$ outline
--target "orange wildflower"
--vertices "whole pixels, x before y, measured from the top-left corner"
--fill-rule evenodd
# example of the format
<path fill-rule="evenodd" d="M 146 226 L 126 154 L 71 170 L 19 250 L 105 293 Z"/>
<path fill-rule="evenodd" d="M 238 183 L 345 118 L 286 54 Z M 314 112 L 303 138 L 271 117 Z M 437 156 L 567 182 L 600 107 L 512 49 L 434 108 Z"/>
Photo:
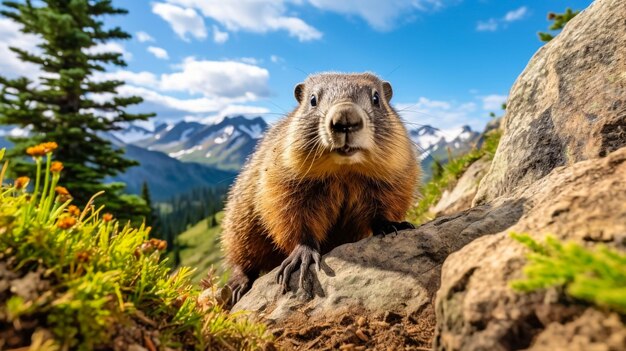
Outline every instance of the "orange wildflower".
<path fill-rule="evenodd" d="M 53 161 L 50 167 L 50 171 L 53 173 L 58 173 L 62 171 L 64 167 L 62 162 L 57 161 Z"/>
<path fill-rule="evenodd" d="M 109 222 L 113 220 L 113 215 L 110 213 L 107 213 L 103 214 L 102 218 L 104 222 Z"/>
<path fill-rule="evenodd" d="M 27 154 L 33 157 L 40 157 L 45 156 L 46 152 L 45 153 L 45 148 L 40 145 L 35 145 L 37 146 L 29 147 L 25 150 Z"/>
<path fill-rule="evenodd" d="M 47 153 L 51 152 L 57 149 L 58 148 L 58 144 L 55 142 L 45 142 L 41 144 L 40 144 L 44 149 L 46 152 Z"/>
<path fill-rule="evenodd" d="M 30 180 L 30 178 L 25 176 L 21 176 L 23 177 L 19 177 L 15 180 L 15 184 L 14 184 L 16 189 L 24 189 L 28 184 Z"/>
<path fill-rule="evenodd" d="M 69 196 L 70 194 L 67 188 L 66 188 L 62 186 L 56 186 L 55 188 L 55 192 L 59 195 L 65 196 Z"/>
<path fill-rule="evenodd" d="M 44 142 L 26 149 L 26 153 L 31 156 L 35 157 L 39 157 L 44 156 L 58 148 L 58 144 L 55 142 Z"/>
<path fill-rule="evenodd" d="M 77 222 L 77 220 L 73 217 L 64 217 L 60 219 L 59 219 L 57 223 L 57 227 L 64 230 L 72 228 Z"/>
<path fill-rule="evenodd" d="M 73 205 L 70 205 L 68 208 L 67 212 L 71 215 L 76 217 L 80 215 L 81 211 L 80 210 L 77 206 Z"/>

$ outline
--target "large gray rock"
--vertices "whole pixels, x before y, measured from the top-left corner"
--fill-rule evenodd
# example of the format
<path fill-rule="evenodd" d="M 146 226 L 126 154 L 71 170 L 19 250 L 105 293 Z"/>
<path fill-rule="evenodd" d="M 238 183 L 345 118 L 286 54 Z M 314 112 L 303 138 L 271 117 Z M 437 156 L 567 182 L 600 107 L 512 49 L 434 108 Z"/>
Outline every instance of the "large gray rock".
<path fill-rule="evenodd" d="M 473 199 L 476 195 L 478 188 L 480 182 L 487 172 L 492 162 L 484 157 L 471 164 L 459 179 L 451 190 L 445 190 L 440 199 L 432 210 L 436 217 L 455 213 L 471 208 Z"/>
<path fill-rule="evenodd" d="M 319 280 L 316 285 L 316 295 L 311 301 L 296 293 L 281 294 L 280 287 L 274 280 L 276 269 L 257 280 L 250 291 L 233 307 L 233 311 L 246 310 L 269 322 L 279 322 L 285 324 L 294 314 L 305 313 L 307 317 L 320 319 L 329 318 L 354 309 L 363 310 L 371 314 L 383 314 L 390 311 L 404 315 L 410 315 L 423 310 L 439 287 L 441 265 L 448 255 L 480 236 L 499 232 L 516 223 L 522 212 L 522 202 L 511 201 L 496 208 L 489 206 L 480 206 L 462 213 L 440 218 L 416 229 L 380 237 L 373 237 L 351 244 L 340 246 L 323 257 L 322 271 L 318 275 Z M 290 286 L 297 286 L 298 274 L 293 274 Z"/>
<path fill-rule="evenodd" d="M 436 301 L 437 325 L 436 350 L 512 350 L 533 347 L 533 337 L 553 323 L 563 324 L 584 311 L 586 307 L 569 303 L 564 306 L 562 297 L 552 290 L 552 297 L 544 292 L 526 294 L 514 292 L 509 286 L 510 280 L 522 278 L 521 269 L 525 263 L 526 251 L 522 245 L 509 237 L 510 232 L 527 233 L 541 241 L 547 233 L 562 239 L 576 241 L 590 245 L 598 241 L 623 248 L 626 238 L 626 147 L 610 154 L 606 158 L 584 161 L 568 167 L 560 167 L 531 186 L 513 193 L 510 199 L 500 198 L 495 202 L 524 201 L 524 213 L 519 222 L 507 230 L 497 234 L 479 238 L 447 258 L 442 269 L 441 285 Z M 567 341 L 563 341 L 555 350 L 567 349 Z M 626 339 L 622 339 L 622 347 L 626 350 Z"/>
<path fill-rule="evenodd" d="M 552 351 L 561 349 L 567 344 L 567 351 L 621 351 L 626 349 L 626 327 L 617 313 L 603 312 L 591 309 L 587 309 L 583 314 L 563 323 L 552 323 L 543 331 L 537 336 L 535 341 L 528 351 Z"/>
<path fill-rule="evenodd" d="M 584 160 L 602 157 L 626 144 L 626 0 L 596 0 L 590 7 L 573 19 L 557 37 L 538 51 L 511 90 L 503 123 L 504 133 L 490 170 L 482 182 L 475 200 L 476 204 L 485 203 L 500 196 L 509 195 L 517 188 L 527 186 L 550 173 L 552 169 Z"/>

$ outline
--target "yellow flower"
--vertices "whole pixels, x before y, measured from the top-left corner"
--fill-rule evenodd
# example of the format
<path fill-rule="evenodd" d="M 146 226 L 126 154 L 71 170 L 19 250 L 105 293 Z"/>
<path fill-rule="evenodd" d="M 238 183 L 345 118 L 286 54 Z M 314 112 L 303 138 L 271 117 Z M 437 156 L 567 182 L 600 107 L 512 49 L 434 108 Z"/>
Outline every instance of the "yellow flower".
<path fill-rule="evenodd" d="M 72 228 L 77 222 L 77 220 L 73 217 L 64 217 L 60 219 L 59 219 L 57 223 L 57 227 L 64 230 Z"/>
<path fill-rule="evenodd" d="M 103 214 L 102 218 L 104 222 L 109 222 L 113 220 L 113 215 L 110 213 L 107 213 Z"/>
<path fill-rule="evenodd" d="M 79 216 L 81 212 L 79 208 L 78 207 L 74 205 L 70 205 L 68 208 L 67 212 L 71 215 L 77 217 Z"/>
<path fill-rule="evenodd" d="M 59 195 L 65 196 L 69 196 L 70 194 L 67 188 L 66 188 L 62 186 L 56 186 L 55 188 L 55 192 Z"/>
<path fill-rule="evenodd" d="M 14 184 L 16 189 L 25 189 L 28 184 L 30 180 L 30 178 L 25 176 L 21 176 L 23 177 L 19 177 L 15 180 L 15 184 Z"/>
<path fill-rule="evenodd" d="M 64 167 L 62 162 L 57 161 L 53 161 L 50 167 L 50 171 L 53 173 L 58 173 L 62 171 Z"/>

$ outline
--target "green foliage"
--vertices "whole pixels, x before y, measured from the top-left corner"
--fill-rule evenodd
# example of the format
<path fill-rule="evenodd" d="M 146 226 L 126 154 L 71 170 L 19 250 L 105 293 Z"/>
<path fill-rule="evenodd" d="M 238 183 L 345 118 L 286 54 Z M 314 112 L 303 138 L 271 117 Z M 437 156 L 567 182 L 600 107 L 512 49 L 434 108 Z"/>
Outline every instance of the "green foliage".
<path fill-rule="evenodd" d="M 18 178 L 12 186 L 2 186 L 0 190 L 0 270 L 8 269 L 11 274 L 0 276 L 4 284 L 11 275 L 30 282 L 29 289 L 12 289 L 0 288 L 0 330 L 20 336 L 4 347 L 15 348 L 31 345 L 31 349 L 68 350 L 113 349 L 113 339 L 120 336 L 123 342 L 144 344 L 145 340 L 136 340 L 122 332 L 129 327 L 151 332 L 143 335 L 157 335 L 161 345 L 176 348 L 204 350 L 208 348 L 245 350 L 260 349 L 269 339 L 263 327 L 237 318 L 222 310 L 215 295 L 200 297 L 197 288 L 189 282 L 194 271 L 182 266 L 172 275 L 167 259 L 160 259 L 166 242 L 149 238 L 149 229 L 143 225 L 136 227 L 122 224 L 91 201 L 82 210 L 71 204 L 71 200 L 55 189 L 60 177 L 60 172 L 51 172 L 51 155 L 49 151 L 45 156 L 35 156 L 37 172 L 32 193 L 27 191 L 28 178 Z M 50 332 L 52 336 L 47 338 L 41 334 L 42 330 Z M 5 175 L 6 162 L 1 175 Z"/>
<path fill-rule="evenodd" d="M 155 208 L 153 206 L 152 198 L 148 184 L 145 180 L 142 184 L 141 198 L 145 204 L 145 208 L 147 209 L 145 216 L 144 216 L 146 224 L 152 227 L 152 232 L 160 232 L 161 229 L 159 220 L 158 219 Z"/>
<path fill-rule="evenodd" d="M 158 237 L 167 241 L 171 251 L 176 251 L 178 244 L 176 239 L 179 235 L 217 211 L 219 211 L 223 208 L 225 196 L 228 189 L 227 187 L 198 188 L 188 193 L 179 195 L 173 198 L 166 203 L 160 203 L 157 221 L 159 225 L 155 232 Z"/>
<path fill-rule="evenodd" d="M 579 11 L 574 11 L 570 8 L 567 8 L 565 12 L 560 14 L 554 13 L 548 13 L 548 20 L 553 22 L 549 29 L 549 30 L 554 31 L 559 31 L 564 28 L 567 22 L 568 22 L 581 12 Z M 546 32 L 538 32 L 539 39 L 543 42 L 548 42 L 554 39 L 555 34 Z"/>
<path fill-rule="evenodd" d="M 515 290 L 527 292 L 552 287 L 565 287 L 566 293 L 574 298 L 582 300 L 626 314 L 626 254 L 617 251 L 600 245 L 594 248 L 588 248 L 576 243 L 563 243 L 552 237 L 547 237 L 544 243 L 539 243 L 526 234 L 510 234 L 513 238 L 528 247 L 532 252 L 528 255 L 528 262 L 524 269 L 525 279 L 512 282 L 511 285 Z"/>
<path fill-rule="evenodd" d="M 67 170 L 64 175 L 65 182 L 72 191 L 77 204 L 85 205 L 91 195 L 104 189 L 101 181 L 108 176 L 114 176 L 137 163 L 123 157 L 124 150 L 113 147 L 110 142 L 102 137 L 102 133 L 120 129 L 124 123 L 148 119 L 153 114 L 130 114 L 125 111 L 126 107 L 143 102 L 141 97 L 117 97 L 117 88 L 125 83 L 117 80 L 100 81 L 94 80 L 94 73 L 102 72 L 108 67 L 126 65 L 120 53 L 95 50 L 99 46 L 114 40 L 130 39 L 130 35 L 118 27 L 104 28 L 102 17 L 126 14 L 125 10 L 113 7 L 110 0 L 46 0 L 34 2 L 29 0 L 24 2 L 4 1 L 0 14 L 20 24 L 23 32 L 37 35 L 41 41 L 36 52 L 28 52 L 15 46 L 10 49 L 24 62 L 37 66 L 41 74 L 35 81 L 24 78 L 10 79 L 0 76 L 0 123 L 29 128 L 30 136 L 9 138 L 16 145 L 10 152 L 11 157 L 22 158 L 25 148 L 46 140 L 63 141 L 56 153 L 58 159 L 66 164 Z M 105 198 L 111 209 L 121 216 L 140 204 L 134 198 L 122 197 L 118 188 L 106 193 Z M 17 174 L 33 173 L 33 163 L 21 161 L 12 167 Z M 106 101 L 97 100 L 92 98 L 109 94 L 113 97 Z"/>
<path fill-rule="evenodd" d="M 224 212 L 219 212 L 214 215 L 207 217 L 207 219 L 199 222 L 181 234 L 177 238 L 178 244 L 180 248 L 180 255 L 181 265 L 196 267 L 197 269 L 193 274 L 191 278 L 193 281 L 198 282 L 207 275 L 205 274 L 212 269 L 216 269 L 215 275 L 225 282 L 225 272 L 221 270 L 222 264 L 222 254 L 219 240 L 221 229 L 219 225 L 213 226 L 207 228 L 206 221 L 212 221 L 214 217 L 216 222 L 220 222 L 224 216 Z"/>
<path fill-rule="evenodd" d="M 439 165 L 437 170 L 433 173 L 433 177 L 430 181 L 423 185 L 420 192 L 421 198 L 417 205 L 409 211 L 407 216 L 410 221 L 416 224 L 420 224 L 433 219 L 433 215 L 430 210 L 439 200 L 445 190 L 451 188 L 471 164 L 484 157 L 492 159 L 497 149 L 501 134 L 500 130 L 493 130 L 484 136 L 484 140 L 481 148 L 475 148 L 463 156 L 453 159 L 443 166 Z"/>

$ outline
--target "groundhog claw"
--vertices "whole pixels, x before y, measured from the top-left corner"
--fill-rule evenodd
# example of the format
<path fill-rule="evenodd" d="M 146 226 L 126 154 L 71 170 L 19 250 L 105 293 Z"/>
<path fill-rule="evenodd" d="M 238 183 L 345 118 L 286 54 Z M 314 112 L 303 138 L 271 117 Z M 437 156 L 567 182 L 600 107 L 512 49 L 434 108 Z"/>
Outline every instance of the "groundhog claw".
<path fill-rule="evenodd" d="M 384 236 L 388 234 L 395 233 L 396 235 L 399 231 L 409 229 L 415 229 L 414 225 L 406 221 L 402 222 L 396 222 L 387 221 L 380 223 L 375 227 L 373 229 L 373 235 L 380 235 Z"/>
<path fill-rule="evenodd" d="M 291 275 L 299 268 L 300 270 L 300 274 L 298 286 L 300 288 L 309 296 L 313 296 L 313 281 L 317 273 L 309 269 L 310 264 L 314 262 L 318 272 L 320 269 L 320 264 L 321 256 L 317 249 L 315 249 L 307 245 L 298 245 L 292 252 L 289 257 L 282 262 L 276 275 L 276 282 L 281 285 L 283 294 L 284 293 L 290 290 L 289 283 Z"/>
<path fill-rule="evenodd" d="M 232 291 L 231 301 L 231 305 L 234 306 L 249 289 L 249 287 L 250 287 L 248 282 L 239 285 L 235 287 Z"/>

